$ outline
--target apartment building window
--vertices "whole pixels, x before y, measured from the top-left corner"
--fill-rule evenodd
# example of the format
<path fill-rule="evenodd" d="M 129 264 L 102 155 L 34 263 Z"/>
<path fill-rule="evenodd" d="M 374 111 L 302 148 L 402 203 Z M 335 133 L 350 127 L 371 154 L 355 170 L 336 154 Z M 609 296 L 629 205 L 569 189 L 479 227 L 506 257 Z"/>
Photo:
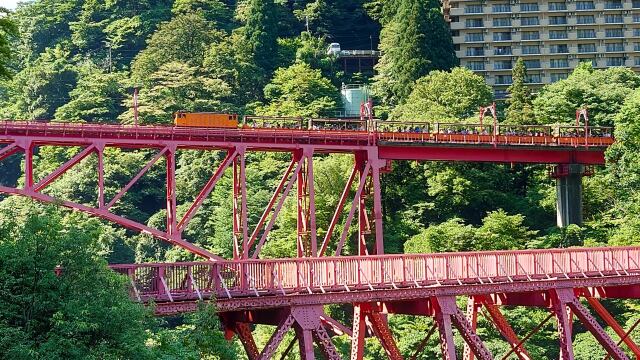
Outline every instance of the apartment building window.
<path fill-rule="evenodd" d="M 623 7 L 622 1 L 620 0 L 609 0 L 605 2 L 605 9 L 622 9 Z"/>
<path fill-rule="evenodd" d="M 595 17 L 592 15 L 578 15 L 577 18 L 577 24 L 594 24 L 595 22 Z"/>
<path fill-rule="evenodd" d="M 595 5 L 593 1 L 579 1 L 577 2 L 576 3 L 576 10 L 593 10 L 595 9 Z"/>
<path fill-rule="evenodd" d="M 511 26 L 511 18 L 507 17 L 503 18 L 494 18 L 493 21 L 493 26 L 498 27 L 506 27 Z"/>
<path fill-rule="evenodd" d="M 525 80 L 526 83 L 542 83 L 542 78 L 540 74 L 530 74 L 529 76 L 528 74 Z"/>
<path fill-rule="evenodd" d="M 607 52 L 619 52 L 624 51 L 624 46 L 622 42 L 618 42 L 620 43 L 610 43 L 606 44 L 606 48 L 605 46 Z"/>
<path fill-rule="evenodd" d="M 562 30 L 552 30 L 550 31 L 549 32 L 549 38 L 552 39 L 567 39 L 568 37 L 568 35 L 566 31 Z"/>
<path fill-rule="evenodd" d="M 565 2 L 549 2 L 548 5 L 548 10 L 551 11 L 558 11 L 567 10 L 567 7 Z"/>
<path fill-rule="evenodd" d="M 578 44 L 577 49 L 579 54 L 580 53 L 592 53 L 596 52 L 596 45 L 592 43 L 588 44 Z"/>
<path fill-rule="evenodd" d="M 635 57 L 634 59 L 634 63 L 636 66 L 640 66 L 640 57 Z"/>
<path fill-rule="evenodd" d="M 605 37 L 610 38 L 614 38 L 623 37 L 623 30 L 621 29 L 605 29 Z"/>
<path fill-rule="evenodd" d="M 640 36 L 640 29 L 634 29 L 633 34 L 633 36 L 637 37 Z"/>
<path fill-rule="evenodd" d="M 607 66 L 624 66 L 625 60 L 624 62 L 624 57 L 610 57 L 608 58 L 607 59 Z"/>
<path fill-rule="evenodd" d="M 632 3 L 632 7 L 635 8 L 640 8 L 640 0 L 633 0 Z"/>
<path fill-rule="evenodd" d="M 468 42 L 473 42 L 484 41 L 484 34 L 482 33 L 467 33 L 465 36 L 465 41 Z"/>
<path fill-rule="evenodd" d="M 468 56 L 484 56 L 484 48 L 482 47 L 469 47 L 468 49 L 467 47 L 466 54 Z"/>
<path fill-rule="evenodd" d="M 483 19 L 466 19 L 466 27 L 469 28 L 474 28 L 483 27 Z"/>
<path fill-rule="evenodd" d="M 634 51 L 640 51 L 640 43 L 636 42 L 634 44 Z"/>
<path fill-rule="evenodd" d="M 550 67 L 553 68 L 564 68 L 569 67 L 569 64 L 568 59 L 550 59 Z"/>
<path fill-rule="evenodd" d="M 499 46 L 494 48 L 494 55 L 512 55 L 511 46 Z"/>
<path fill-rule="evenodd" d="M 481 70 L 485 70 L 485 65 L 484 61 L 470 61 L 472 62 L 468 62 L 466 67 L 471 70 L 475 70 L 476 71 Z"/>
<path fill-rule="evenodd" d="M 549 47 L 550 51 L 550 53 L 558 54 L 563 53 L 567 53 L 569 52 L 567 44 L 559 44 L 555 45 L 552 45 Z"/>
<path fill-rule="evenodd" d="M 605 17 L 605 23 L 623 23 L 623 19 L 622 15 L 616 14 L 607 14 Z"/>
<path fill-rule="evenodd" d="M 596 38 L 596 33 L 594 29 L 580 29 L 578 30 L 577 31 L 577 38 L 582 39 Z"/>
<path fill-rule="evenodd" d="M 504 61 L 496 61 L 494 64 L 494 69 L 497 70 L 507 70 L 512 68 L 512 64 L 511 60 L 506 60 Z"/>
<path fill-rule="evenodd" d="M 567 24 L 567 20 L 566 16 L 550 16 L 549 19 L 549 24 L 552 25 L 560 25 Z"/>
<path fill-rule="evenodd" d="M 498 85 L 508 85 L 512 84 L 512 76 L 510 75 L 496 75 L 495 79 L 495 83 Z"/>
<path fill-rule="evenodd" d="M 597 67 L 597 63 L 596 59 L 581 58 L 583 59 L 579 59 L 580 64 L 581 63 L 585 63 L 590 62 L 593 67 Z"/>
<path fill-rule="evenodd" d="M 539 11 L 539 8 L 538 3 L 522 3 L 520 6 L 521 13 L 522 12 L 532 12 Z"/>
<path fill-rule="evenodd" d="M 528 69 L 536 69 L 541 68 L 541 61 L 538 59 L 534 60 L 524 60 L 525 67 Z"/>
<path fill-rule="evenodd" d="M 538 17 L 521 17 L 521 26 L 531 26 L 538 25 L 540 24 L 539 19 Z"/>
<path fill-rule="evenodd" d="M 483 13 L 483 6 L 481 5 L 475 4 L 473 5 L 467 5 L 465 8 L 465 13 L 468 14 L 474 14 Z"/>
<path fill-rule="evenodd" d="M 522 54 L 527 55 L 540 54 L 540 47 L 537 45 L 522 45 L 521 50 L 522 48 Z"/>
<path fill-rule="evenodd" d="M 550 77 L 551 82 L 554 82 L 565 79 L 569 76 L 568 75 L 567 73 L 552 73 L 551 72 Z"/>
<path fill-rule="evenodd" d="M 492 9 L 494 13 L 504 13 L 511 12 L 511 8 L 510 4 L 494 4 L 492 7 Z"/>
<path fill-rule="evenodd" d="M 524 40 L 539 40 L 540 38 L 540 33 L 537 31 L 523 31 L 521 34 L 521 39 Z"/>
<path fill-rule="evenodd" d="M 493 34 L 493 40 L 496 41 L 509 41 L 512 39 L 511 34 L 510 32 L 499 32 Z"/>

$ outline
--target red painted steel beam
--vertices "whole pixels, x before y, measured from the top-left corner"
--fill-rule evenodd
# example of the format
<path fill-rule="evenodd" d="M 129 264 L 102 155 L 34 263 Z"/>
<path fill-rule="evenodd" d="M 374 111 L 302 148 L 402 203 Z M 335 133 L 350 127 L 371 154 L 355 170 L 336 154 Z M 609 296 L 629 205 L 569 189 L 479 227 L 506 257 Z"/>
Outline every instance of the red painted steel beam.
<path fill-rule="evenodd" d="M 338 222 L 343 210 L 346 201 L 348 197 L 350 191 L 358 169 L 354 166 L 346 183 L 340 198 L 333 216 L 328 227 L 319 252 L 319 256 L 324 256 L 326 250 L 333 234 L 334 229 Z"/>
<path fill-rule="evenodd" d="M 0 149 L 0 161 L 1 161 L 10 156 L 16 153 L 22 149 L 14 142 L 15 143 L 11 143 L 4 147 Z"/>
<path fill-rule="evenodd" d="M 222 162 L 197 196 L 192 204 L 178 224 L 178 229 L 181 233 L 186 228 L 189 222 L 198 210 L 204 201 L 214 188 L 217 183 L 238 153 L 235 149 L 228 151 Z"/>
<path fill-rule="evenodd" d="M 259 232 L 262 228 L 267 218 L 271 212 L 278 198 L 281 194 L 281 192 L 287 181 L 297 162 L 294 156 L 289 165 L 274 192 L 259 221 L 255 228 L 250 237 L 249 244 L 249 248 L 251 248 L 255 242 L 257 238 Z"/>
<path fill-rule="evenodd" d="M 77 164 L 97 150 L 95 145 L 90 145 L 77 154 L 59 167 L 53 172 L 48 175 L 36 184 L 34 186 L 34 191 L 40 192 L 43 189 Z"/>
<path fill-rule="evenodd" d="M 105 209 L 99 209 L 69 201 L 58 199 L 48 195 L 36 192 L 32 190 L 18 189 L 4 186 L 0 186 L 0 192 L 12 195 L 19 195 L 31 198 L 41 202 L 54 204 L 83 212 L 106 220 L 120 225 L 126 228 L 148 234 L 174 245 L 181 247 L 190 252 L 203 257 L 212 261 L 222 260 L 220 257 L 184 240 L 171 237 L 166 233 L 115 214 L 111 213 Z"/>
<path fill-rule="evenodd" d="M 589 150 L 582 150 L 574 148 L 559 149 L 548 146 L 526 149 L 516 146 L 489 147 L 485 146 L 432 146 L 396 146 L 378 145 L 378 152 L 381 159 L 392 160 L 452 161 L 513 163 L 572 164 L 599 165 L 605 163 L 604 154 L 605 148 L 589 148 Z"/>
<path fill-rule="evenodd" d="M 609 277 L 605 279 L 556 279 L 548 281 L 542 281 L 514 283 L 462 285 L 447 285 L 405 289 L 387 289 L 330 293 L 294 294 L 279 296 L 246 297 L 225 299 L 223 295 L 216 299 L 216 305 L 219 311 L 230 311 L 265 308 L 274 308 L 286 306 L 298 306 L 316 304 L 326 304 L 355 303 L 377 301 L 393 301 L 425 298 L 442 295 L 483 295 L 498 292 L 502 293 L 506 292 L 527 290 L 532 292 L 537 291 L 544 291 L 560 287 L 581 288 L 593 282 L 606 282 L 613 285 L 620 284 L 640 284 L 640 276 L 635 275 L 631 276 Z M 160 302 L 155 306 L 161 306 Z"/>
<path fill-rule="evenodd" d="M 392 360 L 402 360 L 403 358 L 394 339 L 389 326 L 387 319 L 381 314 L 377 312 L 371 312 L 366 315 L 370 319 L 375 336 L 377 337 L 386 353 L 388 358 Z"/>
<path fill-rule="evenodd" d="M 589 304 L 596 312 L 614 331 L 623 341 L 627 345 L 634 355 L 635 355 L 636 359 L 640 359 L 640 349 L 631 337 L 627 336 L 625 331 L 622 327 L 615 319 L 597 299 L 592 297 L 586 297 L 586 299 Z"/>

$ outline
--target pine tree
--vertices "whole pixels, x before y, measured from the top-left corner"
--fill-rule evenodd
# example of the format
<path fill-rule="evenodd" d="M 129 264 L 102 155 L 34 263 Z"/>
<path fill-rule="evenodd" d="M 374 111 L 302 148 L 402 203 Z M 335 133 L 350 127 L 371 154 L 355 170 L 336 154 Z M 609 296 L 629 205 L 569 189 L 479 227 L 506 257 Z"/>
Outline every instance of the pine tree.
<path fill-rule="evenodd" d="M 264 70 L 266 75 L 269 76 L 276 66 L 277 39 L 278 29 L 277 8 L 273 0 L 250 0 L 248 6 L 245 25 L 243 31 L 244 37 L 248 44 L 252 54 L 255 64 Z"/>
<path fill-rule="evenodd" d="M 527 75 L 524 61 L 519 57 L 512 71 L 512 83 L 508 89 L 510 96 L 507 102 L 509 105 L 507 109 L 506 118 L 507 122 L 518 124 L 531 124 L 533 119 L 532 103 L 529 89 L 525 83 Z"/>
<path fill-rule="evenodd" d="M 416 80 L 426 75 L 433 70 L 449 70 L 457 63 L 450 31 L 441 11 L 439 0 L 401 0 L 392 19 L 384 25 L 381 35 L 380 50 L 384 53 L 377 67 L 379 74 L 376 80 L 377 93 L 389 103 L 393 104 L 402 103 L 411 92 Z"/>

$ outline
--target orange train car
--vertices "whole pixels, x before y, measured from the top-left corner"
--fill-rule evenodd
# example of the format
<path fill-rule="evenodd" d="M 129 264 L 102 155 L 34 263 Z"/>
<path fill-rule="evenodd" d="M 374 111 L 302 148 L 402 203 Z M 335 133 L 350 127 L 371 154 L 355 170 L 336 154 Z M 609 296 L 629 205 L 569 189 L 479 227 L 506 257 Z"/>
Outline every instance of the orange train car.
<path fill-rule="evenodd" d="M 175 126 L 192 127 L 202 127 L 225 128 L 238 128 L 238 115 L 234 114 L 228 114 L 208 112 L 200 112 L 196 113 L 184 112 L 177 112 L 175 115 L 174 122 Z"/>

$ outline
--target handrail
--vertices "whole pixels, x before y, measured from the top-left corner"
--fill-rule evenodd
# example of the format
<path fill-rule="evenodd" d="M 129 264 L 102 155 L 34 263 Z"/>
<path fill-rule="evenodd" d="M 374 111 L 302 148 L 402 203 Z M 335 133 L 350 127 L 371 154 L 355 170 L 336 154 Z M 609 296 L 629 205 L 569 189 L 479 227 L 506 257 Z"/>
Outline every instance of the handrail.
<path fill-rule="evenodd" d="M 282 295 L 289 293 L 305 294 L 362 290 L 373 290 L 379 288 L 415 288 L 461 284 L 512 283 L 516 281 L 548 280 L 556 278 L 567 279 L 578 279 L 599 278 L 640 273 L 640 247 L 608 247 L 604 248 L 585 248 L 422 254 L 411 254 L 255 260 L 251 259 L 231 261 L 110 265 L 114 271 L 128 275 L 141 290 L 139 295 L 144 299 L 153 299 L 161 301 L 176 301 L 173 299 L 195 299 L 203 296 L 242 297 L 259 297 L 265 294 Z M 193 276 L 192 286 L 185 286 L 185 276 Z M 157 281 L 163 281 L 163 291 L 158 292 Z M 198 288 L 199 294 L 191 290 L 194 285 Z"/>
<path fill-rule="evenodd" d="M 354 145 L 375 145 L 380 141 L 398 142 L 475 144 L 510 145 L 532 145 L 582 147 L 586 148 L 595 146 L 606 147 L 614 142 L 610 127 L 581 127 L 558 125 L 551 127 L 547 125 L 500 125 L 495 135 L 491 137 L 493 125 L 484 125 L 479 133 L 480 124 L 436 124 L 409 122 L 384 122 L 374 121 L 375 127 L 364 129 L 365 121 L 357 120 L 337 121 L 333 119 L 313 119 L 308 128 L 294 126 L 274 127 L 202 128 L 177 127 L 164 125 L 137 125 L 40 122 L 1 120 L 0 125 L 1 133 L 7 136 L 55 137 L 70 138 L 91 138 L 127 140 L 142 140 L 149 139 L 203 141 L 231 141 L 236 140 L 248 142 L 281 142 L 285 140 L 292 143 L 326 143 L 330 141 L 349 142 Z M 511 128 L 518 129 L 546 129 L 542 133 L 532 132 L 528 133 L 510 132 Z M 442 132 L 443 127 L 452 126 L 463 131 Z M 313 124 L 332 124 L 331 128 L 317 127 Z M 553 129 L 552 134 L 547 134 L 547 129 Z M 338 123 L 341 128 L 333 129 Z M 291 118 L 297 121 L 303 118 Z M 464 129 L 474 129 L 468 132 Z"/>

